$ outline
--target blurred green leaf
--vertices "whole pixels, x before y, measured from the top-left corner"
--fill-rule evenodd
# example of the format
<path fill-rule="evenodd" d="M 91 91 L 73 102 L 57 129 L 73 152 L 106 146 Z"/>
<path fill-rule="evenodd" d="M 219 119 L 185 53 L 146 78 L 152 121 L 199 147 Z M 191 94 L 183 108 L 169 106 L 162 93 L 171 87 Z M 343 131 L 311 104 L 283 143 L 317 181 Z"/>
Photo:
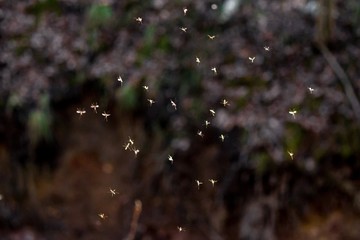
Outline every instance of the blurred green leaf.
<path fill-rule="evenodd" d="M 52 116 L 50 110 L 50 105 L 49 107 L 50 101 L 49 96 L 48 94 L 44 94 L 42 95 L 41 95 L 38 103 L 39 107 L 35 110 L 31 112 L 30 113 L 28 120 L 28 125 L 31 142 L 33 144 L 35 144 L 41 140 L 49 140 L 51 137 L 51 132 Z"/>
<path fill-rule="evenodd" d="M 43 13 L 47 11 L 51 11 L 53 12 L 60 13 L 61 11 L 59 3 L 57 0 L 39 0 L 28 9 L 29 12 L 37 16 L 39 16 Z"/>
<path fill-rule="evenodd" d="M 288 123 L 286 127 L 285 141 L 286 151 L 290 151 L 294 152 L 297 149 L 299 149 L 302 142 L 304 138 L 304 130 L 300 125 L 293 123 Z"/>
<path fill-rule="evenodd" d="M 16 107 L 18 107 L 22 105 L 23 103 L 20 97 L 16 94 L 11 94 L 7 102 L 7 110 L 11 110 L 10 111 Z"/>
<path fill-rule="evenodd" d="M 141 61 L 145 58 L 147 58 L 151 56 L 153 52 L 156 48 L 155 39 L 155 26 L 150 24 L 146 27 L 143 39 L 143 45 L 141 49 L 139 51 L 139 56 Z"/>
<path fill-rule="evenodd" d="M 88 25 L 89 23 L 90 27 L 95 28 L 101 27 L 109 23 L 110 19 L 111 19 L 113 14 L 111 6 L 103 4 L 93 4 L 90 8 L 88 12 Z"/>
<path fill-rule="evenodd" d="M 50 139 L 51 135 L 51 116 L 49 112 L 44 110 L 38 109 L 32 112 L 31 112 L 28 120 L 28 124 L 31 142 L 35 144 L 41 140 L 43 139 L 48 140 Z"/>
<path fill-rule="evenodd" d="M 132 110 L 136 108 L 138 104 L 138 92 L 135 86 L 131 85 L 127 85 L 117 89 L 116 94 L 116 98 L 125 109 Z"/>
<path fill-rule="evenodd" d="M 262 175 L 269 171 L 271 169 L 272 165 L 271 157 L 268 154 L 264 152 L 259 152 L 255 154 L 254 159 L 256 163 L 256 172 L 260 175 Z"/>

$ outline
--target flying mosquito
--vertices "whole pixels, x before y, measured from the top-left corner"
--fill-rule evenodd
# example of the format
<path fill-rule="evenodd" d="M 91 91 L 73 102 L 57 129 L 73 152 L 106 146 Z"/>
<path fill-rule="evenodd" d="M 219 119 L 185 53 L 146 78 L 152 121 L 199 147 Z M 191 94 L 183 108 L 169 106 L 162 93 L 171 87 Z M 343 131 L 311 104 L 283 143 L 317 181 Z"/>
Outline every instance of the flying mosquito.
<path fill-rule="evenodd" d="M 110 189 L 112 188 L 109 189 L 112 196 L 115 196 L 117 193 L 115 189 Z"/>
<path fill-rule="evenodd" d="M 108 121 L 108 118 L 111 114 L 104 112 L 103 111 L 102 116 L 104 116 L 105 120 Z"/>
<path fill-rule="evenodd" d="M 217 74 L 217 71 L 216 67 L 214 67 L 210 69 L 215 73 L 213 74 Z"/>
<path fill-rule="evenodd" d="M 255 59 L 255 57 L 251 57 L 253 58 L 249 57 L 249 60 L 253 63 Z"/>
<path fill-rule="evenodd" d="M 91 104 L 90 108 L 94 109 L 94 112 L 97 113 L 97 108 L 99 108 L 99 105 L 96 103 L 92 103 L 94 104 Z"/>
<path fill-rule="evenodd" d="M 136 21 L 141 24 L 143 19 L 140 17 L 135 18 Z"/>
<path fill-rule="evenodd" d="M 80 117 L 87 112 L 83 109 L 77 109 L 76 113 L 80 115 Z"/>
<path fill-rule="evenodd" d="M 198 180 L 195 180 L 195 181 L 197 185 L 198 189 L 200 189 L 200 185 L 204 184 Z"/>
<path fill-rule="evenodd" d="M 216 182 L 217 184 L 217 180 L 211 179 L 209 179 L 209 182 L 212 184 L 213 188 Z"/>
<path fill-rule="evenodd" d="M 172 100 L 170 100 L 172 107 L 176 110 L 177 110 L 177 106 L 175 102 Z"/>

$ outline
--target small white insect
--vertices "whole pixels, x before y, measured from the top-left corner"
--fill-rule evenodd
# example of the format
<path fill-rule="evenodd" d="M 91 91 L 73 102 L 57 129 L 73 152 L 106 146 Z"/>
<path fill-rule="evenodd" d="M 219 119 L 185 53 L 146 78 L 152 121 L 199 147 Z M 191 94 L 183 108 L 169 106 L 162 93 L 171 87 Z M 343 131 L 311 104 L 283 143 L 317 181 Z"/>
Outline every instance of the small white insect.
<path fill-rule="evenodd" d="M 111 115 L 108 113 L 104 112 L 103 111 L 102 116 L 104 116 L 106 121 L 108 121 L 108 117 Z"/>
<path fill-rule="evenodd" d="M 128 143 L 123 146 L 125 150 L 125 151 L 129 149 L 130 145 L 129 141 Z"/>
<path fill-rule="evenodd" d="M 172 100 L 170 100 L 171 102 L 172 107 L 176 110 L 177 110 L 177 106 L 176 103 Z"/>
<path fill-rule="evenodd" d="M 180 30 L 184 31 L 182 32 L 187 32 L 187 28 L 185 27 L 180 27 Z"/>
<path fill-rule="evenodd" d="M 109 189 L 112 196 L 116 195 L 117 193 L 115 189 L 110 189 L 112 188 Z"/>
<path fill-rule="evenodd" d="M 197 56 L 196 59 L 196 63 L 200 64 L 198 63 L 200 63 L 200 60 Z"/>
<path fill-rule="evenodd" d="M 128 142 L 132 145 L 134 145 L 134 141 L 129 137 L 129 138 Z"/>
<path fill-rule="evenodd" d="M 188 11 L 188 9 L 187 8 L 183 8 L 183 12 L 185 16 L 186 15 Z"/>
<path fill-rule="evenodd" d="M 87 112 L 83 109 L 77 109 L 76 113 L 77 113 L 81 116 Z"/>
<path fill-rule="evenodd" d="M 224 107 L 229 106 L 229 104 L 227 100 L 225 99 L 224 98 L 221 102 L 221 103 Z"/>
<path fill-rule="evenodd" d="M 265 51 L 270 51 L 270 47 L 268 46 L 264 46 Z"/>
<path fill-rule="evenodd" d="M 118 81 L 121 83 L 121 87 L 123 83 L 123 80 L 120 75 L 117 80 Z"/>
<path fill-rule="evenodd" d="M 197 133 L 198 136 L 203 137 L 204 136 L 202 132 L 202 131 L 199 130 Z"/>
<path fill-rule="evenodd" d="M 255 59 L 255 57 L 251 57 L 253 58 L 249 57 L 249 60 L 253 63 Z"/>
<path fill-rule="evenodd" d="M 215 73 L 213 74 L 217 74 L 217 71 L 216 67 L 214 67 L 210 69 Z"/>
<path fill-rule="evenodd" d="M 144 85 L 143 87 L 147 92 L 149 88 L 147 85 Z"/>
<path fill-rule="evenodd" d="M 93 103 L 93 105 L 92 103 L 90 107 L 95 110 L 94 111 L 96 114 L 97 112 L 97 108 L 99 108 L 99 105 L 97 103 Z"/>
<path fill-rule="evenodd" d="M 293 111 L 289 111 L 289 114 L 293 116 L 294 120 L 295 118 L 295 116 L 297 112 L 296 110 L 291 110 Z"/>
<path fill-rule="evenodd" d="M 136 157 L 139 152 L 139 149 L 133 149 L 133 151 L 135 155 Z"/>
<path fill-rule="evenodd" d="M 209 110 L 213 117 L 214 115 L 215 117 L 216 112 L 212 109 Z"/>
<path fill-rule="evenodd" d="M 211 179 L 209 179 L 209 183 L 210 181 L 213 187 L 214 187 L 215 183 L 217 183 L 217 180 Z"/>
<path fill-rule="evenodd" d="M 141 24 L 143 19 L 140 17 L 135 18 L 136 21 Z"/>
<path fill-rule="evenodd" d="M 223 143 L 225 139 L 225 136 L 222 134 L 218 137 L 220 138 Z"/>
<path fill-rule="evenodd" d="M 293 160 L 293 154 L 294 156 L 293 152 L 288 151 L 288 153 L 291 159 Z"/>
<path fill-rule="evenodd" d="M 170 155 L 168 155 L 168 159 L 173 165 L 173 161 L 174 161 L 172 156 Z"/>
<path fill-rule="evenodd" d="M 213 40 L 213 38 L 214 40 L 216 36 L 214 35 L 207 35 L 209 39 Z"/>
<path fill-rule="evenodd" d="M 179 226 L 177 226 L 178 231 L 180 232 L 185 231 L 185 229 Z"/>
<path fill-rule="evenodd" d="M 204 184 L 198 180 L 195 180 L 195 181 L 197 185 L 198 189 L 200 189 L 200 185 Z"/>
<path fill-rule="evenodd" d="M 308 87 L 309 92 L 312 94 L 312 93 L 316 90 L 310 87 Z"/>
<path fill-rule="evenodd" d="M 151 99 L 147 99 L 147 101 L 148 101 L 150 106 L 152 106 L 155 102 L 155 101 Z"/>
<path fill-rule="evenodd" d="M 205 125 L 207 128 L 210 124 L 211 123 L 207 120 L 205 120 Z"/>
<path fill-rule="evenodd" d="M 104 213 L 101 213 L 97 215 L 102 219 L 108 218 L 107 217 Z"/>

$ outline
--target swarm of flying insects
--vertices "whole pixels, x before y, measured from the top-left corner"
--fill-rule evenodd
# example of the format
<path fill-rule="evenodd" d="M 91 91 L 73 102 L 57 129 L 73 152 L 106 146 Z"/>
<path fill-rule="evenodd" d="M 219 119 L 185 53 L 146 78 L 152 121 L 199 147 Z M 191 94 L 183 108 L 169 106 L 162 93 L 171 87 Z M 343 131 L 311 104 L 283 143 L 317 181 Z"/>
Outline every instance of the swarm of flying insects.
<path fill-rule="evenodd" d="M 155 0 L 149 1 L 83 0 L 0 1 L 0 18 L 5 20 L 0 35 L 5 37 L 0 54 L 0 120 L 0 156 L 0 220 L 0 226 L 14 223 L 17 227 L 1 230 L 0 239 L 32 238 L 49 239 L 146 239 L 275 239 L 295 233 L 295 239 L 326 238 L 325 232 L 343 238 L 360 239 L 359 222 L 341 229 L 337 225 L 356 220 L 351 207 L 360 205 L 360 187 L 358 179 L 360 148 L 360 92 L 359 69 L 354 60 L 360 50 L 360 5 L 352 8 L 360 0 L 338 1 L 333 0 L 261 1 L 232 0 L 180 1 Z M 50 217 L 61 231 L 27 228 L 28 220 L 40 209 L 40 219 Z M 329 214 L 319 216 L 317 207 L 323 202 L 315 198 L 315 194 L 328 197 L 335 193 L 335 201 L 331 200 Z M 38 164 L 55 165 L 59 162 L 58 168 L 45 171 L 45 179 L 34 167 Z M 332 2 L 330 14 L 325 14 L 324 2 Z M 47 173 L 55 175 L 54 181 L 47 187 Z M 333 21 L 334 33 L 315 30 L 325 30 Z M 321 44 L 308 34 L 320 33 Z M 25 212 L 21 207 L 31 206 L 32 200 L 37 207 Z M 136 196 L 142 199 L 134 207 L 129 208 Z M 43 230 L 59 237 L 40 236 Z M 328 18 L 317 21 L 313 14 Z M 329 59 L 323 46 L 334 55 Z M 346 202 L 338 201 L 341 195 L 345 196 Z M 359 237 L 350 236 L 359 231 Z"/>
<path fill-rule="evenodd" d="M 213 141 L 219 146 L 224 148 L 231 145 L 231 140 L 234 139 L 230 133 L 218 126 L 221 121 L 226 120 L 228 111 L 238 108 L 237 93 L 233 96 L 231 92 L 219 92 L 227 87 L 222 81 L 222 78 L 227 78 L 228 67 L 215 60 L 209 59 L 211 56 L 197 49 L 196 55 L 192 54 L 186 59 L 191 67 L 198 73 L 205 75 L 205 80 L 209 80 L 210 84 L 214 82 L 220 85 L 215 85 L 215 90 L 220 89 L 216 95 L 212 95 L 205 99 L 212 103 L 205 110 L 207 119 L 201 118 L 197 123 L 202 127 L 193 128 L 192 133 L 192 140 L 208 144 L 208 140 Z M 186 101 L 182 101 L 181 94 L 175 94 L 173 89 L 164 89 L 151 81 L 156 77 L 147 79 L 144 83 L 142 78 L 136 84 L 136 90 L 139 91 L 143 104 L 147 106 L 147 112 L 155 112 L 161 108 L 161 104 L 165 104 L 170 119 L 172 120 L 182 114 L 182 110 L 186 111 L 188 106 Z M 275 51 L 269 48 L 277 45 L 265 45 L 270 43 L 264 43 L 258 48 L 261 53 L 250 52 L 244 51 L 241 55 L 245 64 L 243 64 L 251 70 L 262 65 L 263 57 L 259 53 L 265 56 L 274 55 Z M 202 194 L 204 190 L 211 189 L 212 192 L 216 191 L 219 184 L 217 178 L 201 178 L 204 176 L 199 174 L 196 178 L 192 178 L 191 183 L 192 191 Z M 185 20 L 180 23 L 172 26 L 175 30 L 176 35 L 182 38 L 191 39 L 198 29 L 192 26 Z M 169 152 L 161 157 L 162 163 L 166 163 L 171 170 L 175 170 L 181 166 L 181 154 L 174 155 L 174 152 Z M 216 44 L 224 40 L 219 33 L 209 32 L 205 33 L 203 32 L 197 35 L 205 44 L 210 45 L 216 48 Z M 101 114 L 100 119 L 107 122 L 110 117 L 112 112 L 103 111 L 102 106 L 100 108 L 98 103 L 94 102 L 90 106 L 89 112 L 93 112 Z M 140 151 L 133 139 L 129 137 L 123 146 L 124 151 L 129 151 L 131 155 L 139 156 Z M 121 77 L 122 73 L 114 79 L 114 85 L 121 90 L 125 90 L 127 86 L 131 86 L 130 78 L 126 79 Z M 141 15 L 146 19 L 144 22 L 142 17 L 131 17 L 132 24 L 139 28 L 145 28 L 147 23 L 153 22 L 152 18 L 147 18 L 146 15 Z M 108 198 L 119 199 L 122 193 L 119 194 L 114 187 L 109 187 L 105 188 Z M 186 20 L 189 12 L 191 16 L 195 11 L 188 12 L 188 8 L 184 7 L 178 9 L 178 14 Z M 291 109 L 287 109 L 284 115 L 292 120 L 297 118 L 297 110 Z M 299 156 L 296 157 L 292 151 L 287 151 L 281 154 L 289 160 L 296 160 Z M 313 87 L 307 86 L 303 90 L 308 94 L 316 94 L 316 90 Z M 76 111 L 80 118 L 86 113 L 86 109 L 78 108 Z M 103 213 L 98 213 L 98 216 L 105 224 L 107 216 Z M 184 227 L 177 226 L 177 230 L 180 232 L 186 231 Z M 211 8 L 217 10 L 217 5 L 212 3 Z M 154 94 L 163 94 L 161 97 Z M 98 100 L 102 105 L 103 101 Z M 300 114 L 298 118 L 303 118 Z"/>

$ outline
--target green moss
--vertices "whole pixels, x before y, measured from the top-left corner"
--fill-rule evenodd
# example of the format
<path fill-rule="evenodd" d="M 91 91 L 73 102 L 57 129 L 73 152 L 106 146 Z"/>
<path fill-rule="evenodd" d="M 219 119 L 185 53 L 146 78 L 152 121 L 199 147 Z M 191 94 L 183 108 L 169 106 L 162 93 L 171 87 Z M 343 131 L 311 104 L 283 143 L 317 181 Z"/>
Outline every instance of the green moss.
<path fill-rule="evenodd" d="M 87 42 L 90 47 L 93 51 L 100 51 L 107 47 L 99 40 L 100 35 L 99 31 L 103 28 L 108 27 L 111 23 L 111 22 L 113 15 L 113 11 L 110 5 L 98 3 L 93 3 L 90 7 L 87 12 L 86 22 L 87 36 Z"/>
<path fill-rule="evenodd" d="M 142 45 L 138 52 L 138 63 L 142 63 L 145 59 L 151 58 L 154 54 L 154 52 L 159 51 L 165 53 L 169 52 L 171 50 L 171 46 L 170 41 L 168 35 L 161 35 L 159 36 L 156 31 L 156 26 L 152 24 L 150 24 L 146 26 L 142 41 Z"/>
<path fill-rule="evenodd" d="M 259 152 L 257 152 L 253 157 L 253 158 L 255 162 L 255 170 L 258 175 L 262 175 L 269 171 L 270 171 L 271 167 L 272 169 L 273 163 L 270 156 L 265 152 L 263 151 Z"/>
<path fill-rule="evenodd" d="M 128 84 L 130 85 L 126 85 L 116 90 L 116 93 L 115 93 L 118 103 L 122 106 L 127 110 L 132 110 L 136 109 L 139 103 L 139 92 L 135 86 Z"/>
<path fill-rule="evenodd" d="M 15 50 L 15 52 L 16 56 L 20 56 L 24 54 L 29 48 L 27 45 L 20 45 L 22 46 L 18 46 Z"/>
<path fill-rule="evenodd" d="M 357 3 L 355 3 L 352 9 L 353 9 L 354 14 L 353 15 L 353 25 L 355 26 L 359 26 L 360 24 L 360 5 Z M 356 2 L 355 0 L 354 2 Z"/>
<path fill-rule="evenodd" d="M 88 11 L 87 16 L 87 24 L 92 28 L 97 28 L 105 26 L 109 23 L 113 15 L 112 9 L 111 6 L 105 4 L 101 4 L 95 3 L 97 4 L 92 4 Z"/>
<path fill-rule="evenodd" d="M 23 104 L 23 102 L 21 98 L 15 93 L 11 94 L 6 104 L 6 107 L 8 111 L 12 111 L 14 108 L 19 107 Z"/>
<path fill-rule="evenodd" d="M 28 8 L 28 12 L 37 16 L 38 18 L 43 13 L 47 11 L 55 12 L 59 14 L 61 13 L 61 9 L 58 1 L 56 0 L 38 0 L 40 1 L 36 1 L 36 3 L 32 5 Z"/>
<path fill-rule="evenodd" d="M 248 102 L 249 98 L 248 96 L 250 95 L 248 93 L 246 96 L 240 97 L 236 99 L 235 98 L 235 103 L 236 109 L 240 109 L 244 107 Z"/>
<path fill-rule="evenodd" d="M 77 87 L 84 83 L 86 80 L 85 74 L 82 72 L 75 72 L 77 73 L 72 72 L 67 76 L 68 80 L 68 85 L 71 87 Z M 67 67 L 63 67 L 64 69 Z"/>
<path fill-rule="evenodd" d="M 199 98 L 193 98 L 191 104 L 190 111 L 191 115 L 196 121 L 197 122 L 203 122 L 204 117 L 205 113 L 205 108 L 201 99 Z"/>
<path fill-rule="evenodd" d="M 348 158 L 352 155 L 359 151 L 358 148 L 360 145 L 360 131 L 358 127 L 350 123 L 345 123 L 348 121 L 344 121 L 343 126 L 348 126 L 345 128 L 341 128 L 341 129 L 337 131 L 336 142 L 337 147 L 336 147 L 338 154 L 340 154 L 344 159 Z"/>
<path fill-rule="evenodd" d="M 312 96 L 310 97 L 305 98 L 305 100 L 304 104 L 310 111 L 317 112 L 319 108 L 324 101 L 324 99 L 322 98 L 317 98 Z"/>
<path fill-rule="evenodd" d="M 28 124 L 31 142 L 35 144 L 36 143 L 43 139 L 48 140 L 50 139 L 51 133 L 50 126 L 51 128 L 51 117 L 49 113 L 45 111 L 39 109 L 31 112 L 28 120 Z"/>
<path fill-rule="evenodd" d="M 146 28 L 144 33 L 143 40 L 143 44 L 138 53 L 139 60 L 142 62 L 144 59 L 149 58 L 151 57 L 152 53 L 156 50 L 155 37 L 155 27 L 153 24 L 149 24 Z"/>
<path fill-rule="evenodd" d="M 301 126 L 295 123 L 287 123 L 286 127 L 285 138 L 285 145 L 286 151 L 290 151 L 294 152 L 297 148 L 298 150 L 300 146 L 303 141 L 305 135 L 304 131 L 301 127 Z"/>
<path fill-rule="evenodd" d="M 179 82 L 180 80 L 179 92 L 181 96 L 184 96 L 189 94 L 194 95 L 198 97 L 200 97 L 201 93 L 202 93 L 201 82 L 202 79 L 201 74 L 193 69 L 182 69 L 180 72 L 180 77 Z"/>
<path fill-rule="evenodd" d="M 52 135 L 51 127 L 52 123 L 52 116 L 50 111 L 49 102 L 49 97 L 46 93 L 40 97 L 38 104 L 39 105 L 37 109 L 31 112 L 30 113 L 28 120 L 28 125 L 30 140 L 31 138 L 31 143 L 35 145 L 37 143 L 41 140 L 46 140 L 46 141 L 50 140 L 50 139 Z"/>
<path fill-rule="evenodd" d="M 231 80 L 226 83 L 225 87 L 230 88 L 239 87 L 241 86 L 246 87 L 248 88 L 250 92 L 260 90 L 258 89 L 263 89 L 267 86 L 267 82 L 263 79 L 259 77 L 255 76 L 246 76 L 241 78 L 233 79 Z"/>
<path fill-rule="evenodd" d="M 92 51 L 97 51 L 100 47 L 100 45 L 98 41 L 99 33 L 97 29 L 92 29 L 88 31 L 86 40 L 88 45 L 89 45 L 90 49 L 94 50 Z"/>
<path fill-rule="evenodd" d="M 169 38 L 167 35 L 162 35 L 164 36 L 161 36 L 158 42 L 158 46 L 157 47 L 165 53 L 170 51 L 171 50 L 171 46 Z"/>

